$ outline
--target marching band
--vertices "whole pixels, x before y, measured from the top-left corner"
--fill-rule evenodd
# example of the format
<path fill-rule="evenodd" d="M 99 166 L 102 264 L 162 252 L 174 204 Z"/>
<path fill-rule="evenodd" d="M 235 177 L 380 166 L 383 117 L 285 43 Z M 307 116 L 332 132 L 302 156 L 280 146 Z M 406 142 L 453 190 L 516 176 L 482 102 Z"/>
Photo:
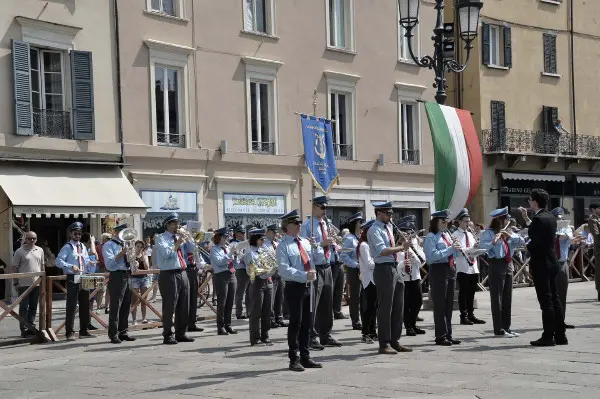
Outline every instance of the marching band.
<path fill-rule="evenodd" d="M 347 298 L 352 328 L 361 331 L 362 343 L 379 343 L 378 353 L 391 355 L 413 350 L 400 344 L 403 326 L 408 337 L 427 333 L 417 325 L 423 300 L 421 273 L 423 266 L 427 269 L 429 296 L 432 302 L 436 345 L 449 346 L 462 344 L 453 334 L 452 319 L 456 281 L 459 285 L 458 300 L 461 325 L 486 324 L 474 315 L 474 297 L 478 288 L 480 268 L 478 256 L 486 256 L 494 336 L 512 338 L 520 335 L 511 328 L 511 307 L 515 252 L 526 245 L 527 234 L 517 233 L 511 226 L 508 208 L 493 210 L 489 228 L 476 232 L 468 210 L 464 209 L 452 220 L 449 210 L 432 212 L 428 234 L 423 238 L 417 230 L 415 216 L 407 216 L 394 223 L 391 201 L 374 203 L 376 219 L 367 221 L 359 211 L 346 221 L 350 231 L 342 237 L 326 217 L 328 197 L 314 197 L 311 215 L 304 222 L 297 209 L 279 217 L 282 223 L 248 229 L 248 241 L 245 226 L 234 227 L 232 238 L 227 227 L 220 228 L 211 234 L 213 246 L 200 245 L 207 235 L 201 231 L 194 236 L 183 227 L 177 213 L 170 214 L 164 221 L 165 232 L 156 236 L 151 262 L 160 269 L 159 286 L 161 295 L 164 345 L 195 341 L 186 333 L 204 331 L 196 323 L 199 269 L 209 268 L 216 294 L 218 335 L 238 334 L 231 326 L 234 301 L 238 320 L 249 316 L 249 345 L 274 345 L 269 336 L 270 328 L 287 327 L 289 369 L 293 371 L 323 367 L 311 358 L 309 351 L 342 346 L 332 335 L 335 312 L 333 304 L 343 295 L 335 291 L 332 267 L 339 261 L 341 273 L 347 277 Z M 109 289 L 111 298 L 108 337 L 113 344 L 136 340 L 127 333 L 133 274 L 149 267 L 142 254 L 145 243 L 130 237 L 136 232 L 122 225 L 115 228 L 113 238 L 103 246 L 103 258 L 110 275 Z M 77 222 L 69 227 L 70 238 L 57 257 L 57 265 L 67 273 L 67 340 L 74 340 L 73 319 L 77 301 L 80 306 L 80 337 L 94 337 L 88 331 L 89 319 L 87 290 L 80 289 L 79 282 L 89 271 L 89 258 L 79 242 L 83 225 Z M 556 285 L 560 305 L 555 305 L 557 341 L 549 341 L 547 334 L 531 345 L 567 344 L 564 328 L 574 328 L 564 323 L 564 311 L 568 286 L 568 256 L 570 244 L 581 236 L 563 219 L 563 208 L 555 208 L 550 213 L 557 221 L 553 252 L 560 268 L 549 289 Z M 590 220 L 590 234 L 600 235 L 600 205 Z M 538 209 L 532 222 L 526 217 L 526 223 L 535 229 L 540 213 Z M 540 280 L 541 266 L 536 266 L 535 274 Z M 289 324 L 284 321 L 284 311 L 289 314 Z"/>

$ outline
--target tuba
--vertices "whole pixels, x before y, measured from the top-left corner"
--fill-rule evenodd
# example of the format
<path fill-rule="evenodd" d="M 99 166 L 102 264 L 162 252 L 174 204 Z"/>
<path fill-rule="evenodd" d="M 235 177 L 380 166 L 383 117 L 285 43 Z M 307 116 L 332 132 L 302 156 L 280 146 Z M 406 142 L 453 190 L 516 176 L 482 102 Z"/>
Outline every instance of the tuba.
<path fill-rule="evenodd" d="M 258 258 L 255 264 L 253 261 L 249 266 L 250 270 L 250 281 L 253 283 L 257 275 L 268 274 L 272 274 L 276 270 L 278 266 L 275 252 L 271 249 L 266 249 L 260 248 L 258 254 Z"/>
<path fill-rule="evenodd" d="M 127 260 L 132 268 L 135 263 L 136 261 L 135 250 L 135 242 L 139 233 L 135 229 L 131 228 L 127 228 L 119 232 L 118 238 L 124 243 L 124 246 L 127 250 Z"/>

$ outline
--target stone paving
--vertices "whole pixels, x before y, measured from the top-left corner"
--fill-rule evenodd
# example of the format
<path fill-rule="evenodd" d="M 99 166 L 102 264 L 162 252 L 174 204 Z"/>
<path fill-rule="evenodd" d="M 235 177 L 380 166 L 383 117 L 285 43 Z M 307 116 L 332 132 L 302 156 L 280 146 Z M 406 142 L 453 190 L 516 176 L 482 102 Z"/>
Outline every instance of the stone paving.
<path fill-rule="evenodd" d="M 513 330 L 521 332 L 521 337 L 509 339 L 492 337 L 489 294 L 478 292 L 479 316 L 489 322 L 481 326 L 455 326 L 455 337 L 464 341 L 461 346 L 439 347 L 432 344 L 432 312 L 423 311 L 425 336 L 403 338 L 402 343 L 414 348 L 414 352 L 388 356 L 376 355 L 377 345 L 361 344 L 358 332 L 352 331 L 348 320 L 334 321 L 335 336 L 345 346 L 313 353 L 313 358 L 324 363 L 324 369 L 296 373 L 288 371 L 285 329 L 279 328 L 270 333 L 276 345 L 269 347 L 249 347 L 246 321 L 234 322 L 241 334 L 225 337 L 217 336 L 214 321 L 199 323 L 207 329 L 202 333 L 195 333 L 196 342 L 171 346 L 163 346 L 159 330 L 136 331 L 137 341 L 116 346 L 108 343 L 105 336 L 90 340 L 4 347 L 0 349 L 0 398 L 78 398 L 101 396 L 148 399 L 193 396 L 205 398 L 262 398 L 277 397 L 330 398 L 529 398 L 600 397 L 600 305 L 593 283 L 575 283 L 570 285 L 566 320 L 578 327 L 568 332 L 570 345 L 547 348 L 532 348 L 528 342 L 540 336 L 541 314 L 532 288 L 515 289 L 513 297 Z"/>

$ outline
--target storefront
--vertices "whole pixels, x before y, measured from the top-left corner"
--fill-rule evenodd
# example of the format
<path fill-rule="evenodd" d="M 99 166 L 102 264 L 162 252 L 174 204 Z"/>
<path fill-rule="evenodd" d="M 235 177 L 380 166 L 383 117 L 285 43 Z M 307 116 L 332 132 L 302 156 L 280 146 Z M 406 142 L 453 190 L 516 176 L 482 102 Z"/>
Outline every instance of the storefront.
<path fill-rule="evenodd" d="M 170 213 L 177 212 L 181 221 L 198 220 L 197 205 L 197 192 L 166 191 L 140 190 L 139 194 L 143 201 L 149 207 L 145 217 L 141 219 L 141 232 L 144 239 L 164 232 L 164 220 Z"/>
<path fill-rule="evenodd" d="M 225 226 L 232 227 L 242 225 L 248 227 L 264 228 L 271 224 L 280 224 L 279 217 L 286 213 L 285 199 L 285 195 L 254 194 L 223 193 L 223 209 Z"/>
<path fill-rule="evenodd" d="M 575 220 L 576 226 L 579 226 L 585 222 L 589 216 L 591 212 L 589 208 L 590 204 L 596 202 L 600 202 L 600 177 L 590 176 L 582 176 L 578 175 L 575 179 Z"/>

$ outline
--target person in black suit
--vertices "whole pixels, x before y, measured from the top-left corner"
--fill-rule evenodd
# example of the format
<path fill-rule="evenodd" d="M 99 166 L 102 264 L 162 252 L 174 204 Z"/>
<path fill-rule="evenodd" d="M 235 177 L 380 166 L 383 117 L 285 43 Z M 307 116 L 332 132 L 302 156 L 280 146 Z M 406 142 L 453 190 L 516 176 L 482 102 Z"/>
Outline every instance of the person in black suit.
<path fill-rule="evenodd" d="M 559 266 L 554 247 L 554 243 L 557 227 L 556 218 L 545 209 L 551 200 L 546 190 L 533 189 L 528 200 L 534 215 L 533 220 L 529 220 L 526 209 L 520 208 L 527 225 L 530 241 L 527 247 L 531 257 L 530 266 L 530 273 L 533 279 L 539 304 L 542 311 L 543 331 L 541 339 L 529 342 L 533 346 L 544 346 L 567 345 L 568 341 L 566 337 L 562 305 L 559 298 L 556 277 L 559 271 Z"/>

